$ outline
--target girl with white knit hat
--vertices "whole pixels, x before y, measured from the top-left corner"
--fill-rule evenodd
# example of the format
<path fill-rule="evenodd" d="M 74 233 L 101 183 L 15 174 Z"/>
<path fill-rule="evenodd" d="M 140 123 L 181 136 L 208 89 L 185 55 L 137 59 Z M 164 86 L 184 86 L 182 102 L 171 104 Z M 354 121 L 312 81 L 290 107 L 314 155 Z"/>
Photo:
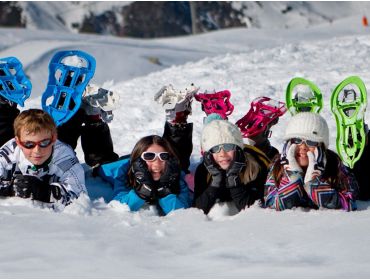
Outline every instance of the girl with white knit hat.
<path fill-rule="evenodd" d="M 265 185 L 265 194 L 264 199 L 265 207 L 281 210 L 289 209 L 300 206 L 314 208 L 316 209 L 322 207 L 332 209 L 343 209 L 349 211 L 357 209 L 355 201 L 358 190 L 357 182 L 342 163 L 338 155 L 328 149 L 329 143 L 329 131 L 327 123 L 323 117 L 318 114 L 309 112 L 303 112 L 297 114 L 292 117 L 287 126 L 284 138 L 285 142 L 283 152 L 280 159 L 276 161 L 270 170 L 267 181 Z"/>
<path fill-rule="evenodd" d="M 201 146 L 204 153 L 203 158 L 203 162 L 198 165 L 195 173 L 194 202 L 194 206 L 203 210 L 206 215 L 217 201 L 233 201 L 236 207 L 239 211 L 252 204 L 258 199 L 263 198 L 263 191 L 267 173 L 266 165 L 262 164 L 258 161 L 257 156 L 244 151 L 243 139 L 240 131 L 237 126 L 226 120 L 213 120 L 203 128 L 201 139 Z"/>

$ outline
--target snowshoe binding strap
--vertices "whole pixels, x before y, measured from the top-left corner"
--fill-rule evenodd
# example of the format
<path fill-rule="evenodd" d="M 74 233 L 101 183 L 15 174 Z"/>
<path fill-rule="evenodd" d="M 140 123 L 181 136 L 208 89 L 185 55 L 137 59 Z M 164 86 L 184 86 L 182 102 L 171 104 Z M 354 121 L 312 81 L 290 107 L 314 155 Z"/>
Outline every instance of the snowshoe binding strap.
<path fill-rule="evenodd" d="M 95 71 L 96 63 L 94 57 L 82 51 L 71 50 L 69 51 L 60 51 L 54 55 L 49 64 L 49 77 L 46 89 L 42 96 L 42 108 L 51 115 L 58 126 L 66 122 L 77 112 L 81 105 L 82 101 L 82 95 L 88 83 L 93 76 Z"/>
<path fill-rule="evenodd" d="M 352 169 L 355 163 L 359 160 L 363 152 L 366 142 L 366 131 L 364 121 L 364 117 L 367 105 L 367 93 L 366 88 L 362 80 L 356 76 L 351 76 L 342 81 L 334 90 L 331 97 L 331 110 L 335 117 L 337 130 L 336 145 L 337 151 L 343 162 Z"/>
<path fill-rule="evenodd" d="M 312 82 L 300 77 L 294 77 L 289 83 L 286 90 L 286 101 L 287 107 L 291 114 L 294 115 L 300 112 L 312 112 L 319 113 L 323 106 L 323 100 L 321 92 L 319 88 Z"/>
<path fill-rule="evenodd" d="M 23 70 L 21 62 L 15 57 L 9 57 L 5 58 L 0 58 L 0 95 L 8 101 L 18 104 L 24 108 L 24 101 L 29 98 L 32 89 L 32 85 L 30 81 L 27 77 Z"/>
<path fill-rule="evenodd" d="M 236 122 L 236 124 L 239 128 L 244 138 L 249 138 L 257 135 L 269 129 L 270 126 L 276 124 L 278 118 L 284 114 L 287 110 L 285 103 L 278 101 L 272 99 L 267 97 L 258 97 L 251 102 L 251 107 L 247 114 Z"/>
<path fill-rule="evenodd" d="M 232 113 L 234 109 L 234 105 L 230 102 L 230 98 L 231 94 L 229 90 L 224 90 L 218 92 L 210 93 L 204 92 L 206 93 L 201 93 L 197 94 L 194 96 L 197 101 L 201 102 L 202 106 L 202 110 L 207 114 L 207 116 L 213 113 L 219 114 L 223 119 L 227 119 L 228 116 Z"/>

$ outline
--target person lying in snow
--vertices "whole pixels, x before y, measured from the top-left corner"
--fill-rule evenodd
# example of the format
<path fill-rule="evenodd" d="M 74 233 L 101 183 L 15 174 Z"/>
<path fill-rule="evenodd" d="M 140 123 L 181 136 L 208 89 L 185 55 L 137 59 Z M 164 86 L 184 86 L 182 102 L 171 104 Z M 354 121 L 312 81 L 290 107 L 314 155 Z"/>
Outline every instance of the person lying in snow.
<path fill-rule="evenodd" d="M 174 210 L 181 208 L 186 208 L 190 207 L 190 200 L 189 189 L 185 179 L 185 174 L 189 174 L 190 157 L 192 150 L 192 138 L 193 124 L 187 122 L 188 115 L 191 113 L 191 104 L 194 93 L 198 90 L 194 85 L 182 91 L 176 90 L 170 85 L 162 88 L 155 96 L 155 100 L 165 108 L 166 114 L 166 119 L 163 137 L 152 135 L 143 138 L 138 141 L 130 155 L 121 157 L 119 161 L 108 164 L 103 164 L 99 169 L 98 174 L 104 179 L 113 184 L 114 190 L 114 195 L 113 199 L 128 205 L 131 211 L 136 211 L 148 205 L 156 205 L 160 215 L 165 215 Z"/>
<path fill-rule="evenodd" d="M 257 149 L 248 145 L 244 145 L 241 133 L 237 126 L 226 120 L 219 120 L 215 119 L 207 123 L 203 129 L 201 139 L 201 147 L 204 152 L 203 156 L 203 160 L 198 166 L 195 173 L 194 188 L 194 197 L 193 206 L 203 210 L 207 215 L 217 201 L 233 201 L 236 207 L 239 211 L 251 205 L 257 200 L 263 198 L 263 189 L 267 173 L 267 166 L 269 162 L 265 155 Z"/>
<path fill-rule="evenodd" d="M 317 209 L 321 207 L 332 209 L 343 209 L 349 211 L 356 209 L 356 201 L 358 190 L 358 185 L 352 174 L 345 167 L 337 154 L 327 148 L 329 145 L 329 131 L 327 123 L 323 117 L 316 113 L 306 112 L 296 114 L 292 117 L 287 126 L 284 138 L 285 143 L 281 158 L 275 161 L 269 172 L 267 181 L 265 185 L 264 206 L 275 209 L 279 211 L 299 206 Z"/>
<path fill-rule="evenodd" d="M 37 109 L 30 109 L 20 113 L 14 121 L 14 127 L 15 137 L 3 145 L 0 150 L 0 196 L 15 196 L 50 203 L 53 208 L 55 202 L 64 205 L 68 205 L 74 199 L 78 197 L 81 193 L 86 192 L 85 184 L 84 171 L 73 151 L 70 147 L 57 140 L 56 126 L 52 118 L 44 111 Z"/>

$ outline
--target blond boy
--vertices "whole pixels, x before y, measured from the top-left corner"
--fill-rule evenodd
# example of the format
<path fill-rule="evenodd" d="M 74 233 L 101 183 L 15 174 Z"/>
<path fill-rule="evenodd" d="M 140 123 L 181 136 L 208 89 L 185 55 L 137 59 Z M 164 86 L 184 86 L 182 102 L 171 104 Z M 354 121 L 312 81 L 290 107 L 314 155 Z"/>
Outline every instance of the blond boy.
<path fill-rule="evenodd" d="M 57 140 L 57 133 L 56 126 L 50 115 L 43 111 L 38 109 L 29 109 L 21 113 L 14 121 L 14 129 L 15 137 L 3 145 L 0 150 L 0 196 L 15 196 L 39 201 L 52 204 L 59 203 L 66 205 L 79 196 L 82 192 L 86 192 L 84 174 L 83 169 L 73 151 L 69 146 Z"/>

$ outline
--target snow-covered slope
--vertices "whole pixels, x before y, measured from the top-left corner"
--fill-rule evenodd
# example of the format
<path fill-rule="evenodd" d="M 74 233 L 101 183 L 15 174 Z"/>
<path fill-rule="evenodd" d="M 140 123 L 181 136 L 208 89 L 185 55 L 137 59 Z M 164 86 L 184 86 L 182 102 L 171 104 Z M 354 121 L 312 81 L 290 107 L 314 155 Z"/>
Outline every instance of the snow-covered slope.
<path fill-rule="evenodd" d="M 359 202 L 359 211 L 351 213 L 330 210 L 310 211 L 299 209 L 279 213 L 254 206 L 233 216 L 233 208 L 226 205 L 216 205 L 208 216 L 196 209 L 179 210 L 165 217 L 158 217 L 153 209 L 131 213 L 125 205 L 109 202 L 112 192 L 109 185 L 98 178 L 92 178 L 87 171 L 87 185 L 90 197 L 82 197 L 62 213 L 56 213 L 25 200 L 16 198 L 0 199 L 0 217 L 3 226 L 0 234 L 5 242 L 1 243 L 0 277 L 55 278 L 140 277 L 183 278 L 187 277 L 230 278 L 316 278 L 369 277 L 370 246 L 370 202 Z M 331 133 L 329 146 L 334 150 L 335 124 L 329 108 L 330 93 L 339 82 L 350 75 L 359 75 L 368 86 L 370 82 L 370 41 L 369 30 L 362 27 L 356 18 L 348 18 L 333 25 L 323 25 L 308 29 L 263 31 L 239 29 L 183 38 L 155 40 L 132 40 L 107 37 L 5 29 L 0 29 L 0 33 L 5 39 L 0 44 L 0 57 L 14 55 L 22 61 L 35 88 L 25 108 L 40 107 L 40 96 L 46 84 L 48 61 L 55 51 L 63 49 L 83 49 L 97 58 L 97 70 L 93 81 L 104 84 L 120 93 L 121 103 L 110 126 L 116 151 L 121 155 L 129 153 L 138 139 L 147 134 L 163 134 L 164 111 L 153 100 L 153 96 L 161 86 L 170 83 L 179 89 L 193 83 L 204 89 L 230 89 L 235 110 L 230 119 L 234 122 L 248 111 L 251 98 L 264 95 L 283 101 L 286 85 L 292 77 L 301 76 L 313 81 L 323 90 L 325 106 L 322 114 L 328 121 Z M 204 114 L 194 100 L 193 114 L 189 119 L 194 125 L 192 166 L 199 160 L 199 139 Z M 281 149 L 281 137 L 289 118 L 288 113 L 273 127 L 272 144 Z M 156 57 L 163 65 L 151 64 L 149 57 Z M 83 160 L 82 150 L 78 147 L 77 154 Z"/>

